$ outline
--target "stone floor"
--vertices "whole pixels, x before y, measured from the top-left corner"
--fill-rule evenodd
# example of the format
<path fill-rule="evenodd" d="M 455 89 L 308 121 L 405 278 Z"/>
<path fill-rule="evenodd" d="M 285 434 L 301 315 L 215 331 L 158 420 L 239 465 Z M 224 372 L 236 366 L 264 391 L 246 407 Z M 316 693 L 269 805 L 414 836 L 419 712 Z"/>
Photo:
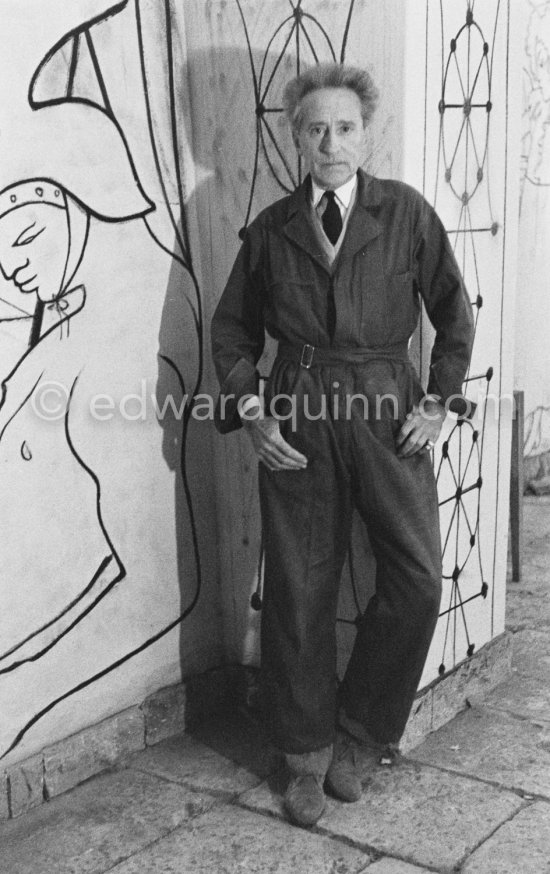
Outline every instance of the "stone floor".
<path fill-rule="evenodd" d="M 331 800 L 316 829 L 308 831 L 290 826 L 282 817 L 279 794 L 282 777 L 273 754 L 266 752 L 258 726 L 245 714 L 233 714 L 129 757 L 116 771 L 99 776 L 27 814 L 0 826 L 0 874 L 241 874 L 354 874 L 368 870 L 370 874 L 420 874 L 431 871 L 479 874 L 550 874 L 550 573 L 550 498 L 531 498 L 525 504 L 524 582 L 509 585 L 508 608 L 509 626 L 514 633 L 514 674 L 480 705 L 468 709 L 417 747 L 394 769 L 379 768 L 365 753 L 362 761 L 365 789 L 362 801 L 348 806 Z"/>

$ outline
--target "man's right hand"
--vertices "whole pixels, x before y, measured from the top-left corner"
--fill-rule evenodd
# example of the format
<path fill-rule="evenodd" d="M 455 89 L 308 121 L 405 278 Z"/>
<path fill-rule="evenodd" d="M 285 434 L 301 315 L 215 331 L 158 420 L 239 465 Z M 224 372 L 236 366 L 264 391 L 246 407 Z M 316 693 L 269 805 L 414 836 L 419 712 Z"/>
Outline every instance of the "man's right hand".
<path fill-rule="evenodd" d="M 293 448 L 282 436 L 280 432 L 279 421 L 274 417 L 269 416 L 263 417 L 259 407 L 250 409 L 242 418 L 243 426 L 249 435 L 259 460 L 272 471 L 289 470 L 300 470 L 307 467 L 307 459 L 304 455 Z"/>

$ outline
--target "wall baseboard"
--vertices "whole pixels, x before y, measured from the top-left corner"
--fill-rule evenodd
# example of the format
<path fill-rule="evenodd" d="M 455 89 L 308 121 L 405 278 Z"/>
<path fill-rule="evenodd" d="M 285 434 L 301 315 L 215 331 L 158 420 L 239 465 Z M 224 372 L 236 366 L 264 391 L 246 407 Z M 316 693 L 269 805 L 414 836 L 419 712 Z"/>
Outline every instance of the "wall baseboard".
<path fill-rule="evenodd" d="M 233 665 L 214 669 L 175 685 L 157 691 L 142 702 L 45 748 L 41 752 L 8 767 L 0 772 L 0 821 L 15 818 L 97 774 L 117 766 L 124 757 L 180 733 L 189 726 L 237 704 L 251 704 L 256 696 L 258 672 L 255 668 Z M 494 639 L 452 670 L 418 692 L 401 746 L 405 753 L 470 705 L 481 701 L 487 693 L 511 674 L 512 634 L 507 632 Z"/>

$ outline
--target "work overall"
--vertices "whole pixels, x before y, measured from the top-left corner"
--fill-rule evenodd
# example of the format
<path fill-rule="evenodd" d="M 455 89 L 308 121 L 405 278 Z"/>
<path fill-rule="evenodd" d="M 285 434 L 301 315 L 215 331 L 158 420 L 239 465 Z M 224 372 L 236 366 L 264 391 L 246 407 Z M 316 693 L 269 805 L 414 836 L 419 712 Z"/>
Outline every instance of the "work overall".
<path fill-rule="evenodd" d="M 441 557 L 436 488 L 429 454 L 424 450 L 408 458 L 397 458 L 395 440 L 407 414 L 424 393 L 407 356 L 408 342 L 417 323 L 421 297 L 436 331 L 428 390 L 444 400 L 460 393 L 472 340 L 472 309 L 441 222 L 418 193 L 401 183 L 374 179 L 359 171 L 357 196 L 337 261 L 330 267 L 319 243 L 311 218 L 307 181 L 298 191 L 264 211 L 250 227 L 212 323 L 214 357 L 224 395 L 235 393 L 235 407 L 225 403 L 226 415 L 217 422 L 223 432 L 238 426 L 237 400 L 258 392 L 254 368 L 264 345 L 264 328 L 279 341 L 279 352 L 266 387 L 267 412 L 280 414 L 282 436 L 309 459 L 305 470 L 271 471 L 260 464 L 260 495 L 265 552 L 264 599 L 262 621 L 262 679 L 274 740 L 285 752 L 304 753 L 332 744 L 338 704 L 381 742 L 396 742 L 403 732 L 432 637 L 440 601 Z M 336 614 L 340 576 L 349 541 L 352 511 L 355 506 L 366 524 L 377 565 L 376 590 L 361 623 L 346 674 L 338 690 L 336 678 Z M 334 335 L 327 330 L 330 310 L 337 312 Z"/>

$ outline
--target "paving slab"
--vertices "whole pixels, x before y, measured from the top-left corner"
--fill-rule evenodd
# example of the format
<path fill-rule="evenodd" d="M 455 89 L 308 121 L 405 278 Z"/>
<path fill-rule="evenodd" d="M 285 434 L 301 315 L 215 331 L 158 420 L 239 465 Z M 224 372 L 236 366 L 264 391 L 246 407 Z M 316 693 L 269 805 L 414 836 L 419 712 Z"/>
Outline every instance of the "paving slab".
<path fill-rule="evenodd" d="M 513 648 L 512 667 L 518 674 L 539 678 L 547 686 L 550 675 L 550 631 L 539 631 L 528 629 L 513 634 Z"/>
<path fill-rule="evenodd" d="M 546 530 L 545 534 L 531 538 L 528 541 L 524 546 L 522 556 L 522 575 L 527 582 L 531 571 L 547 570 L 548 547 L 547 540 L 548 533 Z M 544 525 L 547 526 L 547 520 L 544 520 Z"/>
<path fill-rule="evenodd" d="M 550 683 L 542 684 L 541 679 L 517 674 L 509 680 L 495 688 L 484 700 L 484 705 L 502 710 L 530 720 L 542 720 L 548 722 L 550 727 Z"/>
<path fill-rule="evenodd" d="M 208 810 L 214 804 L 214 799 L 152 776 L 127 770 L 98 777 L 57 798 L 24 816 L 0 825 L 0 874 L 101 874 L 120 861 L 162 837 L 188 820 Z"/>
<path fill-rule="evenodd" d="M 266 736 L 260 720 L 252 710 L 242 707 L 220 714 L 189 729 L 187 733 L 204 744 L 209 746 L 236 763 L 264 777 L 273 769 L 279 758 Z"/>
<path fill-rule="evenodd" d="M 133 856 L 113 869 L 109 874 L 203 874 L 358 874 L 366 869 L 372 859 L 368 854 L 326 837 L 293 827 L 270 817 L 261 816 L 246 810 L 227 805 L 221 805 L 193 821 L 192 828 L 182 827 L 147 850 Z"/>
<path fill-rule="evenodd" d="M 532 545 L 540 542 L 541 547 L 545 547 L 543 551 L 547 552 L 547 536 L 548 530 L 547 523 L 550 518 L 550 496 L 543 496 L 525 495 L 523 499 L 524 519 L 524 539 L 525 545 Z"/>
<path fill-rule="evenodd" d="M 550 725 L 521 719 L 499 710 L 479 707 L 470 709 L 433 734 L 408 755 L 413 759 L 492 782 L 507 788 L 513 788 L 527 793 L 550 797 Z"/>
<path fill-rule="evenodd" d="M 215 750 L 186 735 L 167 740 L 144 752 L 130 757 L 124 761 L 125 765 L 135 770 L 158 775 L 198 791 L 207 791 L 220 795 L 232 796 L 260 783 L 263 778 L 244 767 L 221 755 Z"/>
<path fill-rule="evenodd" d="M 231 796 L 257 785 L 275 768 L 276 754 L 263 739 L 261 729 L 243 714 L 224 714 L 201 725 L 186 734 L 163 741 L 148 749 L 126 758 L 124 764 L 134 769 L 158 775 L 197 790 Z"/>
<path fill-rule="evenodd" d="M 550 592 L 548 584 L 548 550 L 546 546 L 545 553 L 542 558 L 537 558 L 541 563 L 540 567 L 531 562 L 528 566 L 524 566 L 522 582 L 516 583 L 508 581 L 506 596 L 506 624 L 508 628 L 519 630 L 526 628 L 535 629 L 548 629 L 550 625 Z"/>
<path fill-rule="evenodd" d="M 321 833 L 344 839 L 365 850 L 371 849 L 416 865 L 450 872 L 503 822 L 519 810 L 523 802 L 519 796 L 464 777 L 402 761 L 400 766 L 372 769 L 370 783 L 366 784 L 361 801 L 345 805 L 329 798 L 326 810 L 316 827 Z M 281 786 L 266 780 L 258 787 L 240 796 L 239 802 L 251 809 L 282 816 Z"/>
<path fill-rule="evenodd" d="M 463 869 L 463 874 L 528 874 L 550 874 L 550 806 L 545 802 L 538 802 L 523 810 L 510 821 L 501 826 L 492 837 L 483 844 L 469 859 Z"/>

